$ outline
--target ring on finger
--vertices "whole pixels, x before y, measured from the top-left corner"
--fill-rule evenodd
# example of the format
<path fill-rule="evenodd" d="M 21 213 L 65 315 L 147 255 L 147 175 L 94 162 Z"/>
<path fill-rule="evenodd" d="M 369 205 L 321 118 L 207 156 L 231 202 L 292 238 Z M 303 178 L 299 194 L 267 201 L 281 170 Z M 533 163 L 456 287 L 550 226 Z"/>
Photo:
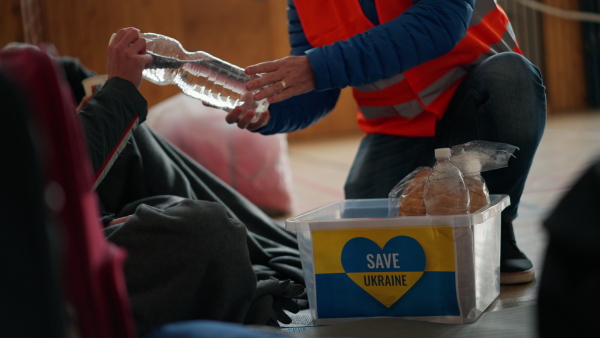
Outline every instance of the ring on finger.
<path fill-rule="evenodd" d="M 286 82 L 284 80 L 280 80 L 280 84 L 281 83 L 283 88 L 282 91 L 286 89 L 287 87 Z"/>

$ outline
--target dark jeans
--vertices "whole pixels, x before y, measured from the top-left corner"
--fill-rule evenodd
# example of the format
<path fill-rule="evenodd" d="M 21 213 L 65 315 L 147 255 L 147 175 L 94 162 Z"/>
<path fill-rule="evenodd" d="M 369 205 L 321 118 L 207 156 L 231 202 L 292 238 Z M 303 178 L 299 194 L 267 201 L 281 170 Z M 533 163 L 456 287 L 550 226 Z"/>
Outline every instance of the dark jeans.
<path fill-rule="evenodd" d="M 475 140 L 507 143 L 519 147 L 509 162 L 508 167 L 482 173 L 491 194 L 508 194 L 512 204 L 503 211 L 502 216 L 503 221 L 512 221 L 516 218 L 518 206 L 535 153 L 544 131 L 546 119 L 546 95 L 540 72 L 533 64 L 519 54 L 513 53 L 501 53 L 487 59 L 471 70 L 459 87 L 442 120 L 438 123 L 435 137 L 406 137 L 378 134 L 367 135 L 362 141 L 345 185 L 346 199 L 386 198 L 393 187 L 407 175 L 419 166 L 431 166 L 434 162 L 434 149 L 444 147 L 449 147 Z"/>

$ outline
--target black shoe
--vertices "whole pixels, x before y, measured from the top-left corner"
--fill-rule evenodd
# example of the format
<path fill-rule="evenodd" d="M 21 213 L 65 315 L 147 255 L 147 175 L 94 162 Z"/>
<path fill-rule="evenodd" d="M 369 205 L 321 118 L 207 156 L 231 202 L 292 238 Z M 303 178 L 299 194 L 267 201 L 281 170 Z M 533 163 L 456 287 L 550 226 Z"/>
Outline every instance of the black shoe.
<path fill-rule="evenodd" d="M 535 271 L 532 263 L 526 256 L 517 246 L 514 234 L 512 222 L 501 222 L 501 240 L 500 263 L 500 283 L 506 285 L 527 283 L 532 282 L 535 278 Z"/>

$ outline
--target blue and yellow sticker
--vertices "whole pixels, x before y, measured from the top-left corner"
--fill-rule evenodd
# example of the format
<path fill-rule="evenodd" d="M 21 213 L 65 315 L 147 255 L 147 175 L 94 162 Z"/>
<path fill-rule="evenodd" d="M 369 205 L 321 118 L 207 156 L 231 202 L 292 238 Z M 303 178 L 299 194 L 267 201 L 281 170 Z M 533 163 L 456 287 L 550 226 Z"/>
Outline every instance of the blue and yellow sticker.
<path fill-rule="evenodd" d="M 409 317 L 418 316 L 460 316 L 456 286 L 456 274 L 453 229 L 449 226 L 332 230 L 312 230 L 316 292 L 317 312 L 319 318 L 369 317 L 381 316 Z"/>

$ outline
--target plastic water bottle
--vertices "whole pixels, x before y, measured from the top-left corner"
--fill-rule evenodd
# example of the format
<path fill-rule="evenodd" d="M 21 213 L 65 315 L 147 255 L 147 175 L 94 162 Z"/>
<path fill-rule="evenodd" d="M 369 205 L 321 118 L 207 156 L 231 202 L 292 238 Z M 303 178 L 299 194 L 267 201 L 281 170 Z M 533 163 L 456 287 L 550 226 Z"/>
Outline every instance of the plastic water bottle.
<path fill-rule="evenodd" d="M 440 148 L 435 150 L 436 162 L 432 168 L 432 172 L 428 178 L 425 186 L 424 195 L 424 202 L 427 215 L 450 215 L 465 214 L 469 213 L 469 192 L 465 183 L 462 173 L 450 160 L 451 152 L 451 148 Z"/>
<path fill-rule="evenodd" d="M 228 111 L 240 105 L 247 110 L 253 110 L 257 115 L 267 110 L 268 104 L 266 99 L 255 101 L 252 96 L 259 90 L 250 92 L 245 89 L 245 83 L 257 77 L 245 75 L 244 69 L 217 58 L 203 51 L 187 52 L 177 40 L 163 35 L 152 33 L 144 33 L 140 35 L 147 41 L 147 53 L 153 56 L 154 60 L 150 67 L 143 71 L 143 78 L 158 85 L 166 85 L 173 84 L 178 86 L 184 94 L 200 100 L 208 106 Z"/>

